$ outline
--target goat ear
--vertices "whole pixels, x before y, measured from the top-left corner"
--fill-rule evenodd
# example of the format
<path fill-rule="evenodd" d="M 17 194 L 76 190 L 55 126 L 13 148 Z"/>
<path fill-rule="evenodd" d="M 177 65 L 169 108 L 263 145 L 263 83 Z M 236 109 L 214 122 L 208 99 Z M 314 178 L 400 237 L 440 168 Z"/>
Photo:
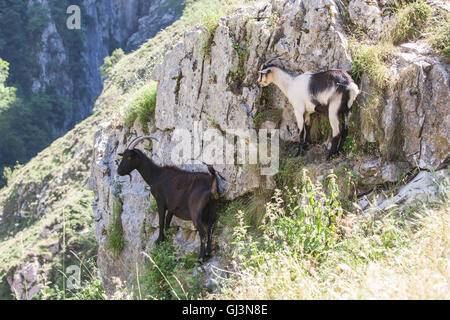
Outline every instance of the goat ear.
<path fill-rule="evenodd" d="M 133 156 L 138 156 L 138 152 L 136 152 L 133 148 L 131 151 L 130 149 L 130 154 Z"/>
<path fill-rule="evenodd" d="M 267 74 L 271 72 L 271 70 L 270 69 L 267 69 L 259 71 L 260 74 Z"/>

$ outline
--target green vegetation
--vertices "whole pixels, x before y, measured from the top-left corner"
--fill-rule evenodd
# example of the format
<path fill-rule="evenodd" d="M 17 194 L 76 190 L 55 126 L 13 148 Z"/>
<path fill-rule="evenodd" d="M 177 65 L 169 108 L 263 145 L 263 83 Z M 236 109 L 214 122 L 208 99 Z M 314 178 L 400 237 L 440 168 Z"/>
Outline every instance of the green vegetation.
<path fill-rule="evenodd" d="M 431 29 L 431 35 L 429 41 L 436 52 L 448 63 L 450 63 L 450 13 L 441 13 L 444 19 L 434 19 L 434 25 Z"/>
<path fill-rule="evenodd" d="M 243 214 L 242 218 L 246 226 L 253 231 L 256 231 L 260 225 L 266 213 L 265 205 L 271 199 L 271 191 L 262 189 L 260 189 L 246 195 L 238 199 L 221 203 L 218 208 L 218 228 L 222 230 L 227 227 L 233 226 L 236 221 L 235 217 L 238 212 L 242 212 Z"/>
<path fill-rule="evenodd" d="M 149 123 L 154 119 L 154 115 L 156 104 L 157 86 L 157 82 L 152 81 L 148 83 L 136 92 L 135 96 L 134 101 L 125 111 L 125 118 L 124 123 L 131 127 L 137 118 L 144 130 L 148 130 L 147 125 Z"/>
<path fill-rule="evenodd" d="M 11 70 L 5 62 L 1 61 L 0 102 L 0 148 L 9 152 L 1 152 L 2 161 L 6 159 L 8 183 L 0 191 L 0 262 L 0 298 L 13 298 L 5 278 L 7 273 L 26 264 L 36 254 L 50 270 L 46 284 L 53 293 L 49 292 L 46 298 L 53 299 L 81 297 L 81 291 L 69 292 L 63 276 L 68 265 L 80 263 L 71 252 L 76 253 L 84 263 L 95 256 L 97 248 L 92 229 L 94 224 L 92 209 L 93 193 L 86 189 L 92 158 L 94 136 L 99 124 L 107 119 L 119 122 L 124 121 L 118 110 L 130 102 L 138 101 L 139 113 L 136 118 L 147 119 L 152 110 L 151 90 L 135 88 L 151 88 L 150 75 L 155 65 L 160 62 L 165 52 L 183 36 L 185 30 L 200 22 L 204 13 L 214 12 L 218 15 L 240 1 L 209 1 L 201 0 L 188 3 L 182 18 L 147 42 L 140 49 L 112 62 L 107 72 L 108 77 L 105 81 L 104 91 L 97 101 L 97 108 L 93 114 L 22 166 L 15 163 L 18 158 L 21 164 L 42 149 L 41 142 L 45 140 L 47 144 L 52 140 L 48 124 L 55 119 L 62 123 L 70 106 L 61 101 L 51 92 L 35 95 L 30 93 L 31 79 L 36 69 L 32 45 L 38 43 L 32 39 L 40 38 L 41 28 L 45 21 L 35 14 L 31 20 L 25 13 L 26 4 L 15 1 L 0 4 L 0 56 L 11 63 Z M 65 29 L 65 2 L 58 1 L 50 4 L 52 12 L 62 21 L 57 24 L 58 32 L 71 46 L 69 64 L 61 67 L 68 68 L 73 75 L 80 70 L 76 57 L 83 49 L 81 41 L 82 32 Z M 100 289 L 95 270 L 91 270 L 93 277 L 86 277 L 81 287 L 89 287 L 93 298 Z M 56 243 L 62 243 L 64 237 L 65 249 L 53 254 L 49 250 Z M 27 19 L 33 21 L 33 28 L 27 28 Z M 142 93 L 142 100 L 137 99 L 137 93 Z M 61 228 L 64 222 L 67 227 L 63 233 Z M 41 237 L 46 231 L 49 237 Z M 71 37 L 66 39 L 66 33 L 70 33 Z M 30 140 L 21 140 L 26 135 Z M 69 4 L 79 4 L 78 0 Z M 64 8 L 63 12 L 56 7 Z"/>
<path fill-rule="evenodd" d="M 234 243 L 237 249 L 233 256 L 238 262 L 239 269 L 234 279 L 224 279 L 221 293 L 207 296 L 207 298 L 232 299 L 366 299 L 380 298 L 427 299 L 444 298 L 448 295 L 443 288 L 449 276 L 446 261 L 448 257 L 448 221 L 449 216 L 448 197 L 448 181 L 443 182 L 441 197 L 436 203 L 418 203 L 417 206 L 401 208 L 392 207 L 383 214 L 373 215 L 355 215 L 347 212 L 342 208 L 339 198 L 340 191 L 333 175 L 329 177 L 326 188 L 319 183 L 313 184 L 304 171 L 302 177 L 303 181 L 299 186 L 275 191 L 272 201 L 267 204 L 267 213 L 258 233 L 250 232 L 243 218 L 245 212 L 239 211 L 233 219 L 239 223 L 234 229 Z"/>
<path fill-rule="evenodd" d="M 135 291 L 136 298 L 143 299 L 171 300 L 176 299 L 194 299 L 198 298 L 201 291 L 201 287 L 196 277 L 191 274 L 194 269 L 198 258 L 198 253 L 188 254 L 183 257 L 178 257 L 171 238 L 154 247 L 148 254 L 145 254 L 147 260 L 139 274 L 138 283 L 138 287 Z"/>
<path fill-rule="evenodd" d="M 381 43 L 373 45 L 367 44 L 363 44 L 356 42 L 351 43 L 351 48 L 353 59 L 351 74 L 353 78 L 356 82 L 360 83 L 363 74 L 367 74 L 377 88 L 382 89 L 388 84 L 389 78 L 389 68 L 387 63 L 393 51 L 393 46 L 389 43 Z"/>
<path fill-rule="evenodd" d="M 419 0 L 408 4 L 400 8 L 396 14 L 396 18 L 392 30 L 389 30 L 389 36 L 395 44 L 416 39 L 421 35 L 429 20 L 433 9 L 422 0 Z"/>
<path fill-rule="evenodd" d="M 7 169 L 8 183 L 0 192 L 0 215 L 2 219 L 0 226 L 0 259 L 2 263 L 0 267 L 0 283 L 5 283 L 5 276 L 8 271 L 21 266 L 33 256 L 43 257 L 54 256 L 51 260 L 43 259 L 45 267 L 51 270 L 47 279 L 47 285 L 63 289 L 63 280 L 60 270 L 64 270 L 62 261 L 62 252 L 67 253 L 71 258 L 65 257 L 65 266 L 78 262 L 72 262 L 73 255 L 68 253 L 74 251 L 84 259 L 92 258 L 97 253 L 97 244 L 93 235 L 93 216 L 92 209 L 93 193 L 85 189 L 91 161 L 93 136 L 99 120 L 90 118 L 63 137 L 57 140 L 49 147 L 40 153 L 24 166 L 16 166 L 14 171 Z M 9 286 L 1 286 L 0 297 L 5 298 L 12 298 Z M 64 238 L 65 250 L 60 249 L 55 255 L 51 251 Z M 63 233 L 63 224 L 67 227 Z"/>
<path fill-rule="evenodd" d="M 276 177 L 277 187 L 282 188 L 286 186 L 291 187 L 295 186 L 298 183 L 297 178 L 297 173 L 301 172 L 301 171 L 306 164 L 304 159 L 292 157 L 286 157 L 288 156 L 280 158 L 280 168 L 278 173 Z"/>
<path fill-rule="evenodd" d="M 0 86 L 5 86 L 11 89 L 16 88 L 13 99 L 11 91 L 8 95 L 10 100 L 0 91 L 0 123 L 0 149 L 9 151 L 0 153 L 0 188 L 4 185 L 5 181 L 2 175 L 4 168 L 14 166 L 16 162 L 24 163 L 50 144 L 54 139 L 67 130 L 67 122 L 76 104 L 61 96 L 59 88 L 51 85 L 40 91 L 32 90 L 33 80 L 41 78 L 39 72 L 40 68 L 37 54 L 41 49 L 42 43 L 35 40 L 40 38 L 50 19 L 47 12 L 40 3 L 35 2 L 29 3 L 13 1 L 3 1 L 0 5 L 0 57 L 10 64 L 9 73 L 7 67 L 1 62 Z M 50 60 L 45 67 L 48 71 L 66 72 L 70 77 L 74 87 L 74 96 L 85 96 L 87 89 L 83 82 L 80 65 L 82 57 L 81 52 L 83 48 L 83 34 L 81 30 L 68 30 L 65 25 L 66 11 L 69 0 L 56 1 L 49 4 L 51 18 L 54 22 L 58 32 L 62 37 L 67 57 L 66 62 L 60 65 Z M 58 52 L 58 48 L 53 48 L 50 44 L 49 51 L 53 58 Z M 69 4 L 80 4 L 80 0 L 75 0 Z"/>
<path fill-rule="evenodd" d="M 265 109 L 260 112 L 255 116 L 253 120 L 254 122 L 255 128 L 260 128 L 262 124 L 266 121 L 271 121 L 277 124 L 281 121 L 282 117 L 283 109 Z"/>
<path fill-rule="evenodd" d="M 118 257 L 122 251 L 125 245 L 123 237 L 123 230 L 121 217 L 122 211 L 122 202 L 118 195 L 115 193 L 113 203 L 113 210 L 110 224 L 108 229 L 107 236 L 107 248 L 112 252 L 114 256 Z"/>
<path fill-rule="evenodd" d="M 182 20 L 192 24 L 201 23 L 206 30 L 206 35 L 203 40 L 203 45 L 202 50 L 204 55 L 204 59 L 209 59 L 211 55 L 211 48 L 217 27 L 218 27 L 218 20 L 222 17 L 232 12 L 237 6 L 241 5 L 251 4 L 256 2 L 259 0 L 211 0 L 209 1 L 200 1 L 194 2 L 185 9 Z M 239 46 L 233 43 L 233 47 L 239 52 Z"/>
<path fill-rule="evenodd" d="M 107 78 L 115 64 L 125 55 L 124 51 L 120 48 L 119 48 L 115 50 L 114 50 L 110 57 L 109 56 L 104 58 L 104 64 L 100 67 L 101 73 L 103 78 Z"/>
<path fill-rule="evenodd" d="M 269 86 L 262 88 L 262 92 L 261 96 L 260 101 L 261 108 L 260 109 L 253 119 L 254 124 L 255 128 L 261 128 L 261 125 L 266 121 L 271 121 L 278 125 L 282 119 L 283 109 L 274 108 L 274 104 L 272 100 L 273 92 L 273 88 Z"/>
<path fill-rule="evenodd" d="M 205 38 L 203 42 L 204 42 L 202 49 L 204 58 L 205 59 L 207 60 L 211 58 L 211 46 L 212 46 L 217 27 L 218 27 L 218 22 L 217 17 L 211 17 L 205 16 L 206 20 L 203 25 L 206 29 L 206 34 Z"/>
<path fill-rule="evenodd" d="M 244 47 L 240 45 L 237 41 L 233 39 L 233 49 L 237 52 L 239 59 L 239 60 L 235 77 L 235 79 L 239 79 L 241 83 L 242 82 L 246 75 L 245 65 L 245 61 L 246 61 L 249 54 L 247 46 Z"/>
<path fill-rule="evenodd" d="M 107 298 L 104 292 L 101 281 L 98 277 L 98 271 L 95 260 L 91 259 L 85 261 L 81 260 L 78 256 L 72 253 L 71 255 L 75 257 L 77 260 L 73 266 L 77 266 L 79 271 L 78 278 L 76 273 L 67 274 L 62 272 L 62 276 L 66 281 L 70 281 L 72 287 L 68 288 L 67 287 L 61 288 L 61 285 L 56 285 L 50 282 L 43 283 L 43 289 L 36 295 L 31 298 L 34 300 L 63 300 L 61 299 L 70 300 L 104 300 Z M 71 279 L 72 276 L 75 276 L 75 279 Z"/>

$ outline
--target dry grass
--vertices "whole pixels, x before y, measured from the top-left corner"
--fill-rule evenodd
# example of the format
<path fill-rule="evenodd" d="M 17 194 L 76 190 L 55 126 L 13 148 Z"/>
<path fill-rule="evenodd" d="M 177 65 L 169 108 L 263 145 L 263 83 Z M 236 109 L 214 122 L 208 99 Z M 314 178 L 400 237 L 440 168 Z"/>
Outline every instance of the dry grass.
<path fill-rule="evenodd" d="M 282 232 L 281 238 L 267 237 L 265 232 L 263 236 L 264 240 L 260 243 L 257 235 L 246 236 L 245 228 L 235 229 L 235 243 L 245 250 L 235 256 L 237 270 L 222 288 L 221 293 L 210 295 L 206 298 L 219 299 L 378 299 L 450 299 L 449 236 L 450 213 L 448 199 L 448 186 L 443 184 L 445 191 L 437 202 L 422 204 L 415 207 L 393 208 L 383 216 L 357 215 L 349 214 L 343 219 L 338 219 L 337 230 L 340 238 L 325 247 L 310 251 L 302 249 L 309 233 L 299 232 L 285 227 L 287 221 L 295 219 L 292 211 L 286 215 L 277 213 L 281 228 L 277 227 L 273 234 L 277 235 Z M 243 212 L 237 215 L 235 220 L 243 222 Z M 310 234 L 322 231 L 314 229 L 314 223 Z M 284 245 L 280 247 L 277 241 L 284 241 Z M 312 204 L 312 210 L 321 202 Z"/>
<path fill-rule="evenodd" d="M 401 249 L 398 253 L 378 262 L 369 263 L 356 283 L 351 283 L 350 289 L 345 295 L 350 298 L 385 299 L 450 299 L 450 271 L 448 261 L 450 255 L 448 242 L 450 214 L 448 207 L 440 210 L 427 210 L 428 215 L 421 223 L 423 228 L 413 235 L 410 245 Z"/>
<path fill-rule="evenodd" d="M 340 262 L 337 256 L 331 258 L 335 263 L 328 263 L 327 267 L 321 270 L 308 260 L 301 260 L 281 254 L 277 257 L 271 255 L 259 269 L 248 269 L 241 272 L 237 275 L 239 280 L 230 288 L 225 288 L 223 294 L 213 297 L 221 299 L 370 299 L 450 299 L 450 271 L 448 263 L 449 254 L 448 237 L 449 232 L 448 223 L 450 216 L 448 208 L 439 210 L 427 210 L 428 217 L 422 220 L 423 228 L 413 236 L 409 245 L 402 248 L 396 253 L 391 253 L 385 258 L 378 261 L 353 265 Z"/>

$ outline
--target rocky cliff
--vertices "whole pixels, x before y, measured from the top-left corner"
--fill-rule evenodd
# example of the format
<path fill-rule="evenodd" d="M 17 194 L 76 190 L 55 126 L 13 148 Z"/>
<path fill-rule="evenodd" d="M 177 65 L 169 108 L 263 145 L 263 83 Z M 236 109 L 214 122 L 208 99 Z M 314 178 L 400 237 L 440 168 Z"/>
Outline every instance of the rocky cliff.
<path fill-rule="evenodd" d="M 158 0 L 144 1 L 67 1 L 30 0 L 0 6 L 0 57 L 9 63 L 9 75 L 6 85 L 17 88 L 17 100 L 8 102 L 8 107 L 1 109 L 0 138 L 0 147 L 7 150 L 13 145 L 17 146 L 8 154 L 0 153 L 0 173 L 5 168 L 13 168 L 17 162 L 24 164 L 55 140 L 91 114 L 96 100 L 103 88 L 103 77 L 107 77 L 106 73 L 101 74 L 100 68 L 104 63 L 104 59 L 120 48 L 127 52 L 137 49 L 140 45 L 180 17 L 185 6 L 185 1 Z M 0 187 L 6 182 L 0 174 Z"/>
<path fill-rule="evenodd" d="M 155 67 L 150 78 L 158 82 L 155 120 L 144 127 L 137 123 L 131 127 L 125 126 L 116 119 L 102 124 L 95 135 L 94 152 L 89 188 L 95 192 L 94 208 L 95 232 L 99 247 L 98 263 L 105 288 L 109 293 L 113 292 L 113 276 L 132 283 L 135 276 L 136 264 L 141 264 L 144 258 L 141 253 L 152 247 L 158 233 L 158 225 L 153 200 L 145 183 L 137 172 L 132 172 L 132 178 L 117 176 L 116 154 L 125 149 L 130 139 L 145 132 L 154 132 L 160 140 L 147 149 L 143 143 L 142 150 L 157 163 L 163 165 L 174 164 L 172 154 L 178 143 L 172 139 L 177 129 L 186 129 L 194 136 L 211 129 L 226 142 L 226 133 L 233 129 L 277 128 L 282 142 L 298 141 L 298 132 L 291 107 L 281 92 L 275 88 L 266 92 L 256 84 L 258 71 L 265 62 L 270 61 L 291 72 L 318 71 L 334 68 L 352 70 L 352 54 L 349 44 L 348 23 L 367 23 L 366 19 L 359 19 L 359 11 L 375 16 L 367 27 L 374 35 L 383 33 L 382 19 L 389 21 L 389 16 L 381 16 L 382 8 L 370 1 L 352 1 L 346 9 L 331 0 L 314 0 L 298 1 L 291 0 L 271 2 L 239 9 L 231 15 L 220 19 L 213 30 L 200 26 L 185 33 L 181 41 L 165 54 L 163 62 Z M 375 149 L 356 159 L 348 154 L 329 163 L 324 162 L 325 145 L 318 146 L 305 157 L 308 162 L 305 166 L 313 170 L 313 176 L 319 180 L 332 170 L 346 168 L 359 178 L 355 196 L 367 194 L 377 186 L 397 181 L 412 169 L 439 169 L 448 164 L 450 133 L 450 118 L 448 114 L 449 88 L 449 66 L 439 59 L 424 41 L 395 46 L 388 72 L 389 85 L 382 88 L 375 112 L 366 106 L 371 103 L 370 92 L 378 90 L 367 74 L 361 76 L 362 93 L 354 107 L 353 121 L 357 124 L 352 130 L 360 144 L 373 145 Z M 226 199 L 231 200 L 261 188 L 275 188 L 275 176 L 261 174 L 261 165 L 216 164 L 199 151 L 190 155 L 181 167 L 189 170 L 204 171 L 206 163 L 211 162 L 223 178 L 221 183 Z M 107 249 L 108 228 L 112 220 L 113 205 L 118 197 L 123 205 L 121 215 L 125 247 L 117 259 Z M 174 219 L 172 225 L 175 229 L 174 243 L 185 250 L 197 248 L 198 238 L 191 223 Z M 216 244 L 215 259 L 205 268 L 220 264 L 221 244 Z M 318 130 L 315 142 L 324 142 L 327 136 Z M 280 117 L 266 117 L 267 110 L 278 110 Z M 325 122 L 318 117 L 314 119 L 316 129 Z M 220 146 L 216 152 L 225 157 L 224 151 Z M 344 19 L 346 11 L 351 21 Z"/>
<path fill-rule="evenodd" d="M 81 120 L 87 118 L 24 165 L 19 167 L 8 178 L 8 183 L 0 191 L 0 261 L 0 298 L 28 299 L 51 283 L 58 288 L 62 283 L 61 275 L 57 270 L 65 258 L 73 259 L 70 249 L 87 259 L 97 250 L 92 231 L 92 193 L 85 188 L 88 176 L 92 153 L 93 135 L 99 123 L 110 116 L 117 103 L 124 103 L 120 96 L 126 94 L 114 92 L 115 98 L 112 102 L 103 96 L 97 102 L 97 111 L 92 112 L 95 100 L 104 87 L 99 68 L 103 63 L 103 59 L 115 48 L 122 47 L 129 53 L 144 42 L 144 51 L 153 50 L 159 56 L 158 50 L 163 50 L 164 41 L 145 43 L 150 38 L 181 15 L 185 2 L 163 1 L 81 1 L 69 3 L 79 5 L 81 10 L 81 30 L 67 30 L 66 23 L 68 2 L 43 1 L 28 1 L 27 7 L 29 11 L 25 18 L 37 12 L 33 21 L 43 22 L 42 33 L 34 44 L 39 48 L 36 54 L 38 67 L 27 73 L 27 77 L 32 77 L 31 88 L 36 94 L 54 89 L 66 99 L 74 102 L 73 109 L 63 123 L 58 122 L 54 130 L 54 137 L 62 134 Z M 64 225 L 73 223 L 72 232 L 65 233 Z M 68 65 L 73 59 L 74 50 L 78 61 L 75 67 Z M 134 66 L 145 69 L 146 62 Z M 11 64 L 11 79 L 15 80 L 13 68 Z M 82 32 L 81 43 L 75 41 Z M 22 5 L 10 9 L 22 10 Z M 145 25 L 150 20 L 151 26 Z M 63 107 L 58 104 L 58 111 Z M 21 50 L 10 50 L 15 53 Z M 28 55 L 36 53 L 29 51 Z"/>
<path fill-rule="evenodd" d="M 65 67 L 69 62 L 70 48 L 67 47 L 68 37 L 74 36 L 65 30 L 61 32 L 66 26 L 60 24 L 66 20 L 56 21 L 51 11 L 49 1 L 45 0 L 36 1 L 30 0 L 29 7 L 37 2 L 44 10 L 49 20 L 41 36 L 41 48 L 37 53 L 40 69 L 32 80 L 32 92 L 42 92 L 55 88 L 59 95 L 70 101 L 76 101 L 70 116 L 66 120 L 58 135 L 60 135 L 91 114 L 96 99 L 102 90 L 103 84 L 99 68 L 103 65 L 104 58 L 110 55 L 115 48 L 123 48 L 126 53 L 137 49 L 141 44 L 180 17 L 184 6 L 183 2 L 179 3 L 167 0 L 154 0 L 148 1 L 138 0 L 124 1 L 120 0 L 110 1 L 81 1 L 79 5 L 81 12 L 81 31 L 83 35 L 82 48 L 77 48 L 80 55 L 77 68 L 81 68 L 81 75 L 76 79 L 72 70 Z M 56 63 L 60 68 L 51 68 Z"/>

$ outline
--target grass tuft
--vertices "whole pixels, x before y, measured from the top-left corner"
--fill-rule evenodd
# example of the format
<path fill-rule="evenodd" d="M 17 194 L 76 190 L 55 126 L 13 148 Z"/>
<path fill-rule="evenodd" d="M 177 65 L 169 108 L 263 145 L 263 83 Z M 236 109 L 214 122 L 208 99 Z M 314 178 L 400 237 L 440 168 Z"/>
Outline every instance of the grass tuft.
<path fill-rule="evenodd" d="M 450 63 L 450 13 L 443 13 L 443 19 L 437 19 L 436 24 L 431 30 L 431 34 L 428 41 L 429 41 L 435 51 L 442 57 L 445 62 Z"/>
<path fill-rule="evenodd" d="M 194 253 L 185 255 L 181 257 L 177 257 L 177 253 L 172 241 L 168 239 L 157 245 L 147 253 L 144 253 L 146 260 L 143 269 L 138 277 L 138 286 L 136 295 L 141 299 L 166 300 L 197 299 L 201 293 L 201 287 L 197 277 L 192 276 L 192 272 L 196 265 L 198 258 L 198 254 Z"/>
<path fill-rule="evenodd" d="M 432 13 L 432 8 L 428 5 L 422 0 L 418 0 L 418 1 L 410 3 L 399 9 L 396 15 L 396 18 L 393 27 L 389 30 L 389 34 L 394 44 L 398 44 L 403 42 L 412 40 L 416 39 L 420 37 L 430 18 Z"/>
<path fill-rule="evenodd" d="M 101 74 L 103 79 L 108 78 L 110 75 L 114 66 L 118 63 L 121 58 L 125 56 L 124 52 L 121 48 L 117 48 L 119 49 L 114 50 L 110 57 L 109 56 L 104 58 L 104 63 L 100 68 Z"/>
<path fill-rule="evenodd" d="M 389 82 L 389 68 L 387 62 L 390 57 L 393 50 L 392 44 L 388 42 L 380 43 L 374 45 L 355 43 L 351 43 L 351 48 L 353 59 L 351 74 L 353 78 L 356 82 L 360 83 L 363 74 L 367 74 L 377 88 L 381 89 L 387 86 Z"/>
<path fill-rule="evenodd" d="M 121 217 L 122 209 L 122 202 L 120 198 L 116 195 L 114 196 L 113 209 L 112 220 L 110 225 L 108 229 L 107 248 L 112 252 L 114 256 L 118 257 L 122 251 L 125 245 L 123 236 L 124 234 Z"/>
<path fill-rule="evenodd" d="M 147 124 L 153 121 L 154 117 L 156 104 L 157 86 L 157 82 L 153 81 L 143 86 L 136 94 L 136 97 L 133 103 L 126 109 L 125 114 L 125 118 L 124 123 L 128 126 L 132 126 L 137 118 L 143 128 L 147 130 Z"/>

